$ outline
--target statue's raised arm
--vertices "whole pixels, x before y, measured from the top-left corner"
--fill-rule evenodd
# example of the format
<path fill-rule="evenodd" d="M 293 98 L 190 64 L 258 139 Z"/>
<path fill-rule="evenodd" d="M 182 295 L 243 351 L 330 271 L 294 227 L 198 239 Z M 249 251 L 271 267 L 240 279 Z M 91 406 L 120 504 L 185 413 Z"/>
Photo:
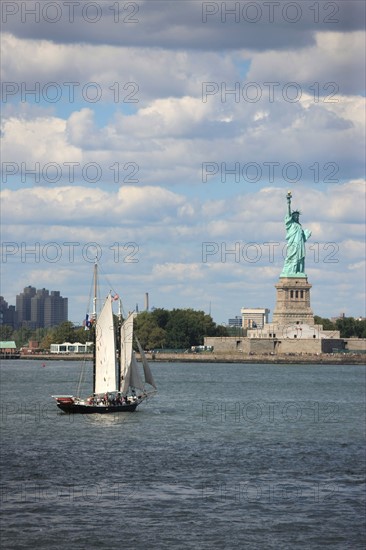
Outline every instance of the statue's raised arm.
<path fill-rule="evenodd" d="M 305 270 L 305 243 L 311 235 L 311 231 L 303 229 L 299 221 L 300 212 L 297 210 L 291 211 L 291 200 L 292 196 L 289 190 L 286 196 L 287 202 L 287 214 L 285 218 L 286 236 L 287 246 L 286 257 L 281 275 L 281 277 L 306 277 Z"/>
<path fill-rule="evenodd" d="M 291 198 L 292 196 L 290 191 L 289 190 L 286 196 L 287 200 L 288 214 L 288 216 L 291 217 Z"/>

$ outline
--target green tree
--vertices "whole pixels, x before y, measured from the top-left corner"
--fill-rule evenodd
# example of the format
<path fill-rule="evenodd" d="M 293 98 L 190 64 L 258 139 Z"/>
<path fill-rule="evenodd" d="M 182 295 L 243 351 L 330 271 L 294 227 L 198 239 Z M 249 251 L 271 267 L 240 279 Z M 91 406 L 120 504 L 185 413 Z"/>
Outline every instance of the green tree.
<path fill-rule="evenodd" d="M 29 327 L 22 327 L 13 332 L 13 339 L 15 340 L 17 348 L 19 348 L 27 345 L 30 339 L 33 332 Z"/>
<path fill-rule="evenodd" d="M 49 350 L 52 343 L 56 343 L 55 340 L 55 336 L 54 334 L 50 329 L 40 341 L 39 346 L 42 350 Z"/>
<path fill-rule="evenodd" d="M 319 316 L 314 316 L 314 318 L 315 324 L 319 324 L 322 325 L 324 330 L 336 330 L 336 326 L 331 320 L 327 318 L 323 318 Z"/>
<path fill-rule="evenodd" d="M 155 308 L 151 313 L 152 318 L 154 319 L 158 327 L 165 329 L 170 317 L 170 313 L 169 311 L 162 308 Z"/>
<path fill-rule="evenodd" d="M 349 318 L 343 317 L 345 318 L 338 319 L 336 320 L 336 324 L 337 330 L 341 331 L 340 332 L 340 336 L 343 338 L 346 338 L 354 336 L 354 320 L 353 318 Z"/>
<path fill-rule="evenodd" d="M 164 347 L 166 338 L 165 330 L 158 325 L 157 318 L 152 312 L 142 312 L 135 318 L 134 322 L 135 328 L 135 332 L 140 342 L 142 347 L 147 350 L 151 349 L 160 348 Z"/>
<path fill-rule="evenodd" d="M 149 337 L 147 349 L 160 349 L 166 347 L 166 331 L 163 329 L 159 327 L 154 327 L 151 332 Z"/>
<path fill-rule="evenodd" d="M 191 309 L 174 309 L 170 311 L 159 308 L 151 312 L 143 312 L 139 314 L 135 320 L 135 327 L 136 333 L 144 349 L 170 348 L 175 349 L 186 349 L 194 345 L 199 345 L 203 344 L 204 336 L 224 336 L 228 334 L 224 326 L 217 326 L 213 321 L 210 315 L 205 314 L 203 311 L 198 311 Z"/>
<path fill-rule="evenodd" d="M 337 329 L 340 330 L 340 337 L 345 338 L 355 337 L 362 338 L 366 337 L 366 320 L 357 320 L 352 317 L 343 317 L 345 318 L 337 319 L 336 324 Z"/>
<path fill-rule="evenodd" d="M 364 319 L 360 319 L 362 320 L 356 320 L 355 328 L 357 337 L 362 338 L 366 338 L 366 320 Z"/>
<path fill-rule="evenodd" d="M 76 335 L 73 323 L 69 321 L 66 321 L 55 327 L 53 327 L 54 339 L 55 339 L 54 343 L 60 344 L 64 342 L 68 342 L 73 343 L 77 341 Z"/>
<path fill-rule="evenodd" d="M 93 337 L 91 331 L 89 330 L 85 330 L 85 328 L 84 327 L 80 327 L 76 329 L 74 329 L 74 334 L 75 340 L 73 341 L 85 344 L 87 341 L 91 341 Z"/>
<path fill-rule="evenodd" d="M 8 325 L 0 325 L 0 339 L 1 341 L 5 341 L 12 340 L 13 338 L 13 332 L 14 332 L 12 327 Z"/>
<path fill-rule="evenodd" d="M 175 309 L 171 311 L 170 318 L 166 326 L 167 336 L 167 347 L 172 348 L 188 348 L 195 345 L 202 345 L 204 341 L 204 336 L 216 336 L 216 326 L 211 317 L 202 311 L 198 311 L 191 309 Z"/>
<path fill-rule="evenodd" d="M 220 337 L 224 337 L 229 335 L 226 327 L 222 325 L 217 325 L 216 328 L 214 337 L 215 336 Z M 244 335 L 246 336 L 246 331 L 245 329 Z"/>

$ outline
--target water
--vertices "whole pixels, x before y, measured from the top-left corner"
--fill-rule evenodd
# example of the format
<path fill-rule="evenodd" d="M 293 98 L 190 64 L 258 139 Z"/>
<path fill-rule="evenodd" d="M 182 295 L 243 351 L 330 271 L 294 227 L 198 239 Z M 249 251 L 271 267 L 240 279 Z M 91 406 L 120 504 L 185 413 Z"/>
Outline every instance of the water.
<path fill-rule="evenodd" d="M 44 368 L 39 361 L 4 361 L 1 367 L 2 436 L 1 441 L 1 548 L 5 550 L 29 548 L 64 550 L 65 546 L 79 550 L 120 548 L 162 550 L 205 549 L 288 549 L 301 548 L 362 549 L 365 541 L 364 486 L 365 369 L 361 366 L 198 364 L 177 364 L 153 363 L 152 368 L 160 393 L 136 412 L 112 415 L 66 416 L 58 410 L 50 395 L 74 393 L 80 370 L 80 363 L 48 361 Z"/>

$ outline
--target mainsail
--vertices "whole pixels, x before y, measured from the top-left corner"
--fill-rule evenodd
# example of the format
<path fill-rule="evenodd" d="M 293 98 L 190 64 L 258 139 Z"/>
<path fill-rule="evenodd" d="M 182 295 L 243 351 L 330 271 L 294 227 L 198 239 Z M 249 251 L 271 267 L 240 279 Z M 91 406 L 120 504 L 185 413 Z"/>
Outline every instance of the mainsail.
<path fill-rule="evenodd" d="M 112 300 L 110 294 L 106 300 L 98 318 L 96 323 L 95 362 L 95 387 L 94 392 L 97 394 L 116 391 L 117 387 L 116 382 L 116 350 L 115 337 L 113 323 Z"/>

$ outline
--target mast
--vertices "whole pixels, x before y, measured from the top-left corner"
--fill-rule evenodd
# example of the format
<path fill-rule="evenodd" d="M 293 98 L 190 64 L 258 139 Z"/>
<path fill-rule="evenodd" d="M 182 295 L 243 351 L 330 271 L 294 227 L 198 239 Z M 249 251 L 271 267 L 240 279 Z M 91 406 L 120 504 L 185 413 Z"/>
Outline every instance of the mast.
<path fill-rule="evenodd" d="M 97 289 L 97 262 L 95 262 L 94 269 L 94 274 L 93 278 L 94 280 L 94 289 L 93 306 L 93 310 L 92 315 L 93 323 L 92 327 L 94 332 L 94 336 L 93 341 L 94 339 L 93 352 L 93 394 L 95 394 L 96 384 L 96 319 Z"/>

